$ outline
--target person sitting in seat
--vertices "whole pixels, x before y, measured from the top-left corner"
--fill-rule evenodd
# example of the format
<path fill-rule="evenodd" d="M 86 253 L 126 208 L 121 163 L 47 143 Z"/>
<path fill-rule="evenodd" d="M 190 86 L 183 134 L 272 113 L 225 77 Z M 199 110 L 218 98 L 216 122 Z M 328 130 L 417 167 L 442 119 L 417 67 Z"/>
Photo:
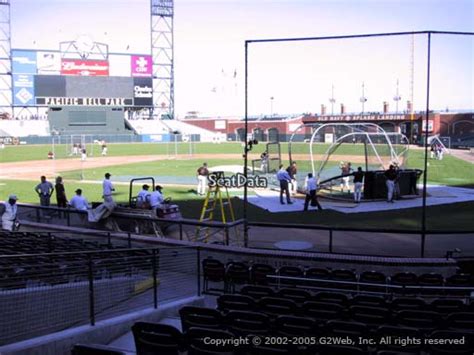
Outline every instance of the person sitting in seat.
<path fill-rule="evenodd" d="M 155 190 L 155 191 L 150 194 L 149 201 L 150 205 L 153 210 L 155 210 L 160 207 L 165 201 L 164 197 L 162 193 L 162 188 L 160 185 L 156 185 Z"/>
<path fill-rule="evenodd" d="M 138 193 L 137 198 L 137 208 L 149 208 L 150 204 L 149 198 L 150 199 L 149 185 L 145 184 L 142 186 L 142 190 Z"/>

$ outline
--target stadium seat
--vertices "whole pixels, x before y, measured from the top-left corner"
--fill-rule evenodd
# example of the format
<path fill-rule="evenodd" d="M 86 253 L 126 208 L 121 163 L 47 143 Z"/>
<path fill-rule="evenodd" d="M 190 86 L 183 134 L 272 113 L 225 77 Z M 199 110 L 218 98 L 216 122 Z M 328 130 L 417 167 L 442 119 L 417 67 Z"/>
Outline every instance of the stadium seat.
<path fill-rule="evenodd" d="M 243 285 L 249 283 L 249 268 L 246 264 L 239 262 L 231 262 L 227 264 L 225 275 L 225 281 L 226 285 L 225 289 L 230 292 L 235 292 L 235 285 Z"/>
<path fill-rule="evenodd" d="M 366 324 L 370 326 L 379 326 L 391 322 L 389 309 L 385 307 L 380 307 L 358 306 L 351 306 L 349 309 L 351 319 L 352 319 L 358 322 Z"/>
<path fill-rule="evenodd" d="M 423 274 L 418 277 L 418 285 L 422 287 L 422 286 L 429 287 L 438 287 L 441 289 L 420 288 L 420 293 L 424 295 L 435 295 L 443 293 L 442 287 L 444 282 L 444 279 L 442 275 L 434 273 L 430 273 L 428 274 Z"/>
<path fill-rule="evenodd" d="M 276 283 L 276 279 L 271 279 L 266 276 L 269 275 L 275 275 L 276 273 L 275 269 L 271 266 L 267 264 L 254 264 L 249 267 L 250 274 L 250 279 L 251 283 L 259 285 L 267 285 L 271 283 Z"/>
<path fill-rule="evenodd" d="M 331 280 L 356 283 L 357 281 L 357 277 L 355 273 L 353 271 L 349 270 L 339 269 L 341 270 L 333 270 L 331 273 Z M 332 288 L 342 289 L 349 290 L 357 290 L 357 285 L 355 284 L 349 284 L 333 283 Z"/>
<path fill-rule="evenodd" d="M 183 348 L 183 341 L 181 332 L 171 325 L 155 323 L 141 322 L 137 322 L 132 327 L 132 331 L 134 338 L 136 349 L 138 355 L 150 355 L 158 353 L 175 354 L 179 354 L 179 350 Z"/>
<path fill-rule="evenodd" d="M 369 330 L 366 324 L 358 322 L 352 321 L 330 320 L 323 326 L 321 331 L 323 336 L 334 337 L 338 337 L 343 338 L 348 337 L 354 341 L 357 345 L 359 342 L 359 337 L 366 338 L 369 336 Z M 366 349 L 366 346 L 362 347 Z"/>
<path fill-rule="evenodd" d="M 289 316 L 278 316 L 274 322 L 274 328 L 276 335 L 281 336 L 314 336 L 317 328 L 317 324 L 314 319 L 305 317 Z"/>
<path fill-rule="evenodd" d="M 244 285 L 240 291 L 241 294 L 249 296 L 256 300 L 257 300 L 263 297 L 270 297 L 274 296 L 275 292 L 274 291 L 271 287 L 265 286 Z"/>
<path fill-rule="evenodd" d="M 111 347 L 103 345 L 93 344 L 76 344 L 72 349 L 71 354 L 74 355 L 126 355 L 127 353 L 121 350 Z"/>
<path fill-rule="evenodd" d="M 466 308 L 466 306 L 461 300 L 457 299 L 437 299 L 433 301 L 432 301 L 430 305 L 430 310 L 443 314 L 447 314 L 457 312 L 463 312 Z"/>
<path fill-rule="evenodd" d="M 215 329 L 211 329 L 196 327 L 191 327 L 186 331 L 184 336 L 187 344 L 187 354 L 190 355 L 218 354 L 223 355 L 231 355 L 235 354 L 235 350 L 236 348 L 232 341 L 235 337 L 235 335 L 228 331 Z M 204 341 L 207 339 L 213 339 L 228 340 L 228 342 L 217 344 L 213 342 Z M 154 354 L 160 354 L 159 352 Z"/>
<path fill-rule="evenodd" d="M 298 309 L 296 303 L 291 300 L 281 298 L 273 297 L 262 297 L 258 302 L 258 309 L 259 311 L 268 315 L 274 319 L 280 315 L 295 315 Z"/>
<path fill-rule="evenodd" d="M 222 324 L 222 315 L 218 310 L 209 308 L 190 306 L 184 306 L 179 311 L 183 332 L 187 331 L 191 327 L 208 328 L 217 329 L 221 328 Z"/>
<path fill-rule="evenodd" d="M 227 312 L 232 310 L 249 311 L 254 311 L 256 307 L 256 303 L 255 303 L 254 299 L 249 296 L 243 295 L 224 294 L 217 298 L 217 309 L 223 312 Z"/>
<path fill-rule="evenodd" d="M 392 300 L 390 304 L 392 312 L 396 312 L 404 310 L 427 310 L 427 306 L 424 300 L 419 298 L 400 297 Z"/>
<path fill-rule="evenodd" d="M 420 329 L 420 331 L 431 331 L 441 326 L 441 315 L 435 312 L 427 311 L 404 310 L 396 313 L 395 318 L 397 323 L 402 326 L 410 327 Z"/>
<path fill-rule="evenodd" d="M 320 292 L 315 294 L 315 295 L 311 297 L 311 301 L 322 302 L 332 303 L 344 306 L 348 304 L 348 298 L 345 294 L 336 292 Z"/>
<path fill-rule="evenodd" d="M 335 303 L 323 302 L 309 301 L 304 303 L 302 307 L 301 314 L 305 316 L 315 318 L 316 322 L 321 323 L 330 320 L 340 319 L 344 314 L 344 307 Z"/>
<path fill-rule="evenodd" d="M 300 305 L 305 302 L 310 300 L 311 296 L 310 292 L 301 289 L 293 288 L 283 288 L 278 291 L 276 296 L 280 298 L 288 299 L 294 301 L 295 303 Z"/>
<path fill-rule="evenodd" d="M 418 278 L 414 273 L 408 272 L 404 272 L 402 273 L 398 273 L 394 275 L 390 278 L 390 284 L 396 286 L 400 286 L 403 288 L 391 288 L 392 293 L 405 294 L 416 294 L 418 290 L 414 289 L 406 289 L 403 287 L 410 286 L 417 286 L 418 282 Z"/>
<path fill-rule="evenodd" d="M 284 267 L 280 267 L 277 271 L 277 276 L 287 277 L 300 278 L 300 279 L 304 278 L 304 272 L 301 268 L 292 266 L 282 266 Z M 277 279 L 277 283 L 278 282 L 282 285 L 302 285 L 304 284 L 303 280 L 285 279 L 281 278 L 283 279 Z"/>
<path fill-rule="evenodd" d="M 366 283 L 377 284 L 375 285 L 364 285 L 360 284 L 358 289 L 362 291 L 377 292 L 386 292 L 386 285 L 387 279 L 384 273 L 373 271 L 365 271 L 360 274 L 359 279 L 359 283 Z"/>
<path fill-rule="evenodd" d="M 403 352 L 419 354 L 424 345 L 415 340 L 420 340 L 425 337 L 418 330 L 418 329 L 406 327 L 386 325 L 381 325 L 375 332 L 375 337 L 377 341 L 377 350 L 385 350 L 394 351 L 398 353 Z M 395 339 L 406 340 L 404 343 L 395 341 Z"/>
<path fill-rule="evenodd" d="M 460 344 L 430 344 L 428 348 L 430 355 L 472 355 L 474 347 L 474 337 L 472 333 L 442 330 L 438 330 L 433 332 L 429 335 L 429 338 L 434 340 L 437 339 L 458 339 Z"/>
<path fill-rule="evenodd" d="M 456 274 L 446 278 L 445 283 L 446 288 L 456 288 L 458 287 L 462 290 L 450 289 L 446 289 L 445 292 L 451 295 L 468 295 L 471 291 L 461 289 L 463 288 L 474 287 L 473 282 L 474 280 L 471 274 L 462 273 L 460 274 Z"/>
<path fill-rule="evenodd" d="M 321 268 L 313 267 L 315 268 L 309 268 L 305 270 L 304 277 L 307 279 L 311 279 L 326 280 L 330 279 L 331 274 L 329 269 Z M 331 287 L 331 284 L 323 281 L 312 281 L 308 280 L 306 283 L 307 286 L 310 287 L 320 288 Z"/>
<path fill-rule="evenodd" d="M 238 311 L 230 311 L 224 318 L 225 323 L 229 330 L 236 334 L 241 336 L 245 336 L 249 334 L 263 335 L 269 333 L 271 329 L 271 324 L 269 316 L 265 314 L 256 312 Z"/>
<path fill-rule="evenodd" d="M 474 332 L 474 312 L 455 312 L 457 313 L 452 313 L 447 316 L 447 323 L 449 328 L 451 329 L 468 332 Z"/>
<path fill-rule="evenodd" d="M 365 306 L 374 307 L 385 307 L 388 305 L 387 304 L 384 298 L 380 296 L 362 295 L 355 295 L 351 300 L 351 305 Z"/>
<path fill-rule="evenodd" d="M 209 282 L 225 283 L 225 267 L 223 263 L 214 259 L 208 258 L 203 260 L 202 265 L 204 284 L 204 292 L 215 291 L 224 291 L 225 285 L 223 289 L 215 289 L 209 290 Z"/>

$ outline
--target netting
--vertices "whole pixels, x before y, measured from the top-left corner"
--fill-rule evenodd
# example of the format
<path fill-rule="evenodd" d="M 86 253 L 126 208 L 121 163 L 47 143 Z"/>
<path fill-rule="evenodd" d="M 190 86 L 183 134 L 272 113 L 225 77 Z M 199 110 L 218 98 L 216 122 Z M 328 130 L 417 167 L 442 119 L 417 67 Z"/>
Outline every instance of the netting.
<path fill-rule="evenodd" d="M 309 124 L 300 126 L 293 133 L 289 143 L 289 160 L 297 162 L 299 172 L 297 178 L 303 183 L 306 176 L 310 172 L 324 180 L 341 175 L 343 166 L 350 165 L 353 170 L 360 166 L 366 171 L 387 169 L 389 165 L 394 163 L 403 168 L 406 161 L 408 150 L 408 139 L 403 134 L 384 131 L 380 126 L 368 123 L 351 124 L 343 123 L 330 123 L 326 124 Z"/>

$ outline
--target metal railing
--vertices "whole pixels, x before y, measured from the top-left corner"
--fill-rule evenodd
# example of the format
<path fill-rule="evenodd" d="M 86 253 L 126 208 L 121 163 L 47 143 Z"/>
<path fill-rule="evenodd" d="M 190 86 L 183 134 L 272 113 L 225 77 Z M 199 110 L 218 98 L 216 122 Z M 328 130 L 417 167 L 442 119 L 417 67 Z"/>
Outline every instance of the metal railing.
<path fill-rule="evenodd" d="M 413 285 L 400 285 L 392 284 L 388 281 L 384 283 L 375 283 L 356 281 L 347 281 L 318 278 L 309 278 L 274 275 L 267 275 L 268 279 L 276 280 L 276 288 L 287 287 L 289 283 L 298 285 L 302 288 L 307 289 L 322 291 L 338 292 L 345 291 L 358 294 L 369 294 L 394 297 L 393 296 L 420 294 L 427 297 L 432 297 L 441 298 L 445 297 L 450 298 L 458 297 L 468 301 L 471 299 L 471 293 L 474 292 L 474 287 L 433 286 Z M 323 286 L 317 286 L 317 284 L 326 284 Z M 328 287 L 328 285 L 334 285 L 334 287 Z M 374 291 L 374 289 L 380 289 L 380 291 Z M 286 284 L 284 281 L 288 281 Z"/>
<path fill-rule="evenodd" d="M 456 231 L 425 230 L 423 234 L 420 230 L 399 229 L 395 228 L 377 229 L 318 226 L 314 225 L 259 222 L 246 222 L 250 232 L 258 232 L 258 228 L 273 229 L 279 234 L 290 229 L 296 230 L 319 231 L 328 234 L 323 238 L 314 238 L 319 243 L 316 250 L 305 250 L 305 252 L 313 252 L 334 254 L 409 257 L 449 257 L 456 248 L 460 248 L 464 256 L 474 256 L 474 252 L 470 238 L 474 237 L 474 230 Z M 172 238 L 182 240 L 201 241 L 197 234 L 197 229 L 209 228 L 213 234 L 218 235 L 213 241 L 221 244 L 266 249 L 275 249 L 273 240 L 267 242 L 267 246 L 263 238 L 261 243 L 256 243 L 256 239 L 252 239 L 252 233 L 248 239 L 243 239 L 245 225 L 244 220 L 240 219 L 230 223 L 214 222 L 201 222 L 190 219 L 181 219 L 173 220 L 134 215 L 117 212 L 113 216 L 125 220 L 123 224 L 131 229 L 123 232 L 128 238 L 130 248 L 133 240 L 132 234 L 151 235 L 156 236 L 155 230 L 160 230 L 163 225 L 170 226 L 175 229 L 172 234 Z M 41 223 L 51 223 L 71 227 L 107 229 L 102 223 L 87 223 L 86 212 L 73 209 L 65 209 L 54 207 L 45 207 L 30 205 L 20 205 L 18 216 L 20 220 L 31 221 Z M 382 247 L 388 244 L 378 240 L 389 234 L 397 236 L 399 240 L 405 238 L 400 245 L 402 253 L 397 255 L 390 247 L 385 253 L 381 253 Z M 355 233 L 363 233 L 364 238 L 372 238 L 379 243 L 373 253 L 365 246 L 358 246 L 359 237 Z M 355 234 L 350 237 L 355 239 L 350 248 L 339 245 L 349 238 L 348 233 Z M 443 245 L 435 245 L 435 237 L 450 236 Z M 419 238 L 419 243 L 413 245 L 413 237 Z M 140 226 L 155 226 L 152 228 L 141 228 Z M 109 230 L 102 233 L 111 233 Z M 433 242 L 431 247 L 429 242 Z"/>
<path fill-rule="evenodd" d="M 95 325 L 97 321 L 152 307 L 157 308 L 160 303 L 200 294 L 199 248 L 162 248 L 148 249 L 115 249 L 95 251 L 81 251 L 57 253 L 27 254 L 0 256 L 0 315 L 0 345 L 11 343 L 85 324 Z"/>

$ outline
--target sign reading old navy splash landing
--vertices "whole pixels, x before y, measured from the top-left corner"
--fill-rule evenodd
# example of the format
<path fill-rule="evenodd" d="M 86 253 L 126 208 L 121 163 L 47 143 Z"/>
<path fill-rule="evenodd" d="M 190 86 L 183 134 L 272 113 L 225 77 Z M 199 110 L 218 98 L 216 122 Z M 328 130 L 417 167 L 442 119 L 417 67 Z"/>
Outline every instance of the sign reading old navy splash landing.
<path fill-rule="evenodd" d="M 27 106 L 34 105 L 34 76 L 37 72 L 36 53 L 35 51 L 12 50 L 12 66 L 13 88 L 13 106 Z"/>

